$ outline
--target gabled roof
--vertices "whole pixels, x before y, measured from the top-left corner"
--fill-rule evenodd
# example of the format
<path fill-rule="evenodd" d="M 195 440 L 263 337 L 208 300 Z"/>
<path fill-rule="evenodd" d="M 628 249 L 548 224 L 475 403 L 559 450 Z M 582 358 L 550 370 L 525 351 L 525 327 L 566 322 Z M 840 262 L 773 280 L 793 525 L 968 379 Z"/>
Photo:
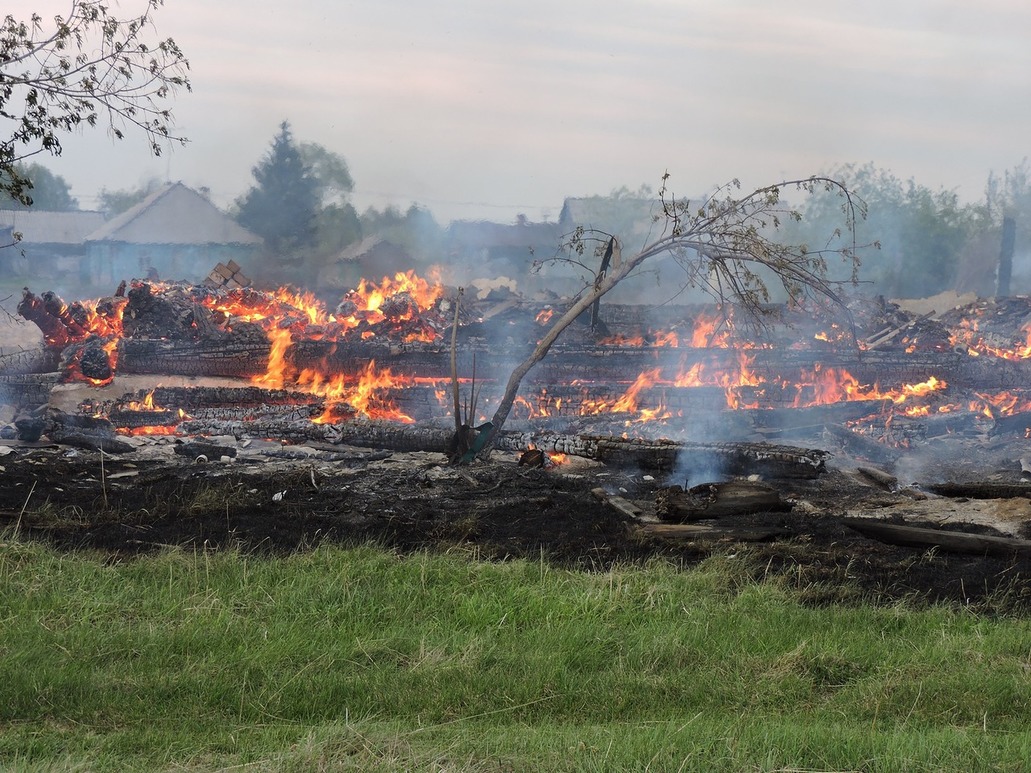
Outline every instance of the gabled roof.
<path fill-rule="evenodd" d="M 648 236 L 658 236 L 664 223 L 656 223 L 656 215 L 662 212 L 660 202 L 655 199 L 603 196 L 566 198 L 559 219 L 564 231 L 571 231 L 579 225 L 587 229 L 596 229 L 619 236 L 625 243 L 629 241 L 642 241 Z"/>
<path fill-rule="evenodd" d="M 22 210 L 0 210 L 0 229 L 9 228 L 22 234 L 23 244 L 81 244 L 87 235 L 94 231 L 104 223 L 104 217 L 101 212 L 91 211 L 50 211 L 26 209 Z"/>
<path fill-rule="evenodd" d="M 453 244 L 483 247 L 514 247 L 549 246 L 557 244 L 560 232 L 558 224 L 553 222 L 505 224 L 483 221 L 465 221 L 459 220 L 450 222 L 446 232 L 446 239 Z"/>
<path fill-rule="evenodd" d="M 357 260 L 375 248 L 382 244 L 398 249 L 404 249 L 386 239 L 381 234 L 373 234 L 345 248 L 340 254 L 336 260 L 341 262 Z"/>
<path fill-rule="evenodd" d="M 86 237 L 87 242 L 109 241 L 136 244 L 260 244 L 262 239 L 236 223 L 199 192 L 178 182 L 165 185 L 136 205 L 105 223 Z"/>

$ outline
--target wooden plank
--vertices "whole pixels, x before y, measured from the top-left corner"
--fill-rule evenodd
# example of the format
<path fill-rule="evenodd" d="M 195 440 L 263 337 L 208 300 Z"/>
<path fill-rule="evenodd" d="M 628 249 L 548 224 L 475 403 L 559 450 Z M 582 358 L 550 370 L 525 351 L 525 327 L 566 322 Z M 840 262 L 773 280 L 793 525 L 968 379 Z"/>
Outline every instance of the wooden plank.
<path fill-rule="evenodd" d="M 853 529 L 880 541 L 891 544 L 923 548 L 938 548 L 945 551 L 972 554 L 1011 555 L 1031 556 L 1031 541 L 1015 538 L 941 530 L 930 528 L 896 524 L 864 518 L 843 518 L 843 523 Z"/>
<path fill-rule="evenodd" d="M 675 524 L 643 523 L 636 527 L 636 531 L 646 535 L 668 539 L 699 540 L 723 540 L 749 542 L 765 541 L 792 534 L 789 530 L 776 526 L 762 527 L 732 527 L 691 524 Z"/>
<path fill-rule="evenodd" d="M 604 488 L 598 487 L 591 490 L 592 495 L 597 499 L 629 517 L 636 520 L 642 513 L 641 509 L 628 500 L 620 496 L 608 493 Z"/>
<path fill-rule="evenodd" d="M 875 467 L 863 466 L 859 466 L 856 471 L 869 480 L 889 490 L 893 490 L 897 486 L 898 482 L 897 477 Z"/>

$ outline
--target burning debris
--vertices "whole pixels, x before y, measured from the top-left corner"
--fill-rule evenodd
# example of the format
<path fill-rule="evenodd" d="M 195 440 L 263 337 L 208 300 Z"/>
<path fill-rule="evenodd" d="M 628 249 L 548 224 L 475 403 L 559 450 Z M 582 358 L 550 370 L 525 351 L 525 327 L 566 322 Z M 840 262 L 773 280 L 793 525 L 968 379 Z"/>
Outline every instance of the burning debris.
<path fill-rule="evenodd" d="M 1019 433 L 1031 426 L 1031 396 L 1023 390 L 1031 364 L 1031 305 L 1023 298 L 916 316 L 881 299 L 852 304 L 853 323 L 809 317 L 797 309 L 785 312 L 786 322 L 766 326 L 763 337 L 748 337 L 729 309 L 664 309 L 647 316 L 641 308 L 609 306 L 603 337 L 586 325 L 575 326 L 530 377 L 516 400 L 513 416 L 522 431 L 605 434 L 684 441 L 792 438 L 818 437 L 827 425 L 844 425 L 882 445 L 902 447 L 950 433 Z M 120 374 L 243 379 L 264 394 L 291 392 L 295 420 L 330 426 L 360 417 L 414 424 L 447 418 L 448 334 L 457 323 L 459 381 L 468 389 L 479 366 L 483 412 L 498 398 L 501 376 L 546 330 L 555 306 L 514 299 L 465 303 L 453 321 L 455 292 L 407 271 L 377 283 L 364 280 L 330 309 L 312 295 L 284 289 L 265 293 L 236 280 L 221 285 L 135 282 L 98 301 L 68 303 L 49 291 L 38 297 L 26 288 L 17 311 L 43 332 L 46 358 L 64 381 L 107 386 Z M 169 431 L 186 420 L 257 420 L 254 412 L 216 419 L 227 406 L 217 400 L 200 415 L 188 411 L 182 394 L 161 398 L 129 420 L 123 400 L 83 400 L 82 410 L 110 417 L 125 431 Z"/>
<path fill-rule="evenodd" d="M 913 314 L 881 299 L 853 303 L 853 324 L 788 309 L 757 338 L 725 309 L 603 306 L 604 330 L 577 323 L 525 379 L 511 419 L 493 441 L 499 459 L 512 464 L 455 469 L 452 379 L 469 395 L 462 426 L 484 427 L 514 364 L 543 337 L 562 304 L 508 297 L 457 302 L 458 291 L 408 273 L 360 285 L 329 303 L 285 288 L 270 293 L 248 286 L 131 282 L 102 300 L 67 303 L 52 293 L 24 293 L 19 309 L 45 336 L 41 373 L 4 373 L 8 394 L 22 404 L 17 420 L 2 429 L 6 442 L 42 455 L 51 444 L 102 452 L 104 487 L 148 479 L 148 464 L 181 465 L 189 477 L 276 476 L 261 507 L 299 507 L 339 487 L 336 509 L 348 507 L 361 488 L 367 509 L 347 517 L 362 524 L 401 518 L 413 528 L 421 515 L 397 515 L 396 508 L 428 508 L 427 497 L 461 512 L 500 487 L 498 512 L 533 512 L 537 529 L 563 530 L 544 481 L 591 493 L 612 520 L 610 540 L 624 540 L 628 524 L 636 538 L 691 545 L 763 540 L 811 540 L 849 500 L 849 516 L 868 519 L 888 503 L 908 527 L 928 523 L 907 516 L 917 498 L 959 497 L 933 486 L 954 477 L 962 482 L 963 499 L 995 473 L 1026 506 L 995 509 L 1027 516 L 1001 543 L 943 537 L 943 550 L 969 545 L 1024 552 L 1031 492 L 1019 462 L 1031 418 L 1029 393 L 1031 304 L 1017 298 L 936 313 Z M 878 532 L 880 539 L 932 540 L 936 535 Z M 33 378 L 46 401 L 25 397 Z M 832 542 L 842 546 L 844 521 L 838 519 Z M 389 478 L 386 469 L 403 464 L 407 473 Z M 238 491 L 261 488 L 239 482 Z"/>

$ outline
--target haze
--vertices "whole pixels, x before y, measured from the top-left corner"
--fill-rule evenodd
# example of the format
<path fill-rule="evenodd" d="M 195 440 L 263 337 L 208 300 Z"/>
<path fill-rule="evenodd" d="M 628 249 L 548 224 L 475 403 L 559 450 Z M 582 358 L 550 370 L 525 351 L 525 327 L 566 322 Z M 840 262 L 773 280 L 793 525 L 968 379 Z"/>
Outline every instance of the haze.
<path fill-rule="evenodd" d="M 191 141 L 154 159 L 137 133 L 118 143 L 98 129 L 67 139 L 63 157 L 40 159 L 69 182 L 83 209 L 95 206 L 98 190 L 131 188 L 154 176 L 210 189 L 217 203 L 226 207 L 252 184 L 251 169 L 267 150 L 281 120 L 290 120 L 296 140 L 316 142 L 346 157 L 356 183 L 356 207 L 421 204 L 441 221 L 482 218 L 505 222 L 522 213 L 535 220 L 556 218 L 564 197 L 607 193 L 622 186 L 655 185 L 668 168 L 677 193 L 693 193 L 736 177 L 754 185 L 825 171 L 842 162 L 870 162 L 930 187 L 956 190 L 964 202 L 980 199 L 988 173 L 1012 167 L 1029 154 L 1031 63 L 1031 5 L 1000 0 L 963 3 L 950 0 L 858 3 L 669 0 L 488 3 L 463 0 L 448 3 L 305 0 L 286 4 L 269 0 L 169 0 L 156 14 L 157 33 L 175 38 L 191 61 L 194 93 L 180 93 L 174 107 L 178 127 Z M 66 10 L 66 1 L 42 0 L 17 16 Z M 122 0 L 122 13 L 137 12 L 143 0 Z"/>

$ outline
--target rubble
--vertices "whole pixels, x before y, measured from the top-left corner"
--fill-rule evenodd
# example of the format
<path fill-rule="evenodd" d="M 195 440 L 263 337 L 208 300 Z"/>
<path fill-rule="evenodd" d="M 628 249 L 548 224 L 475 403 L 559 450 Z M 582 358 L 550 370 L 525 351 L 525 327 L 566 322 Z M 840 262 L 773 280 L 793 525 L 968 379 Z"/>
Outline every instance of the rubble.
<path fill-rule="evenodd" d="M 896 518 L 924 496 L 921 523 L 933 525 L 932 508 L 980 489 L 998 501 L 1023 497 L 1023 439 L 1031 426 L 1031 304 L 1025 299 L 981 300 L 959 309 L 909 311 L 882 298 L 853 303 L 854 326 L 795 313 L 795 327 L 769 324 L 765 338 L 748 340 L 726 315 L 718 325 L 708 309 L 603 307 L 593 310 L 599 324 L 576 324 L 529 377 L 489 462 L 479 459 L 475 433 L 457 454 L 450 395 L 451 349 L 445 340 L 455 333 L 455 380 L 489 407 L 518 355 L 535 345 L 558 306 L 509 296 L 453 304 L 454 292 L 408 279 L 354 290 L 328 311 L 297 293 L 259 291 L 237 271 L 197 287 L 174 283 L 133 282 L 91 306 L 25 290 L 21 307 L 43 336 L 47 372 L 0 374 L 0 387 L 18 408 L 0 432 L 6 468 L 32 460 L 114 456 L 104 486 L 143 486 L 160 474 L 184 480 L 268 481 L 256 511 L 279 494 L 278 507 L 319 506 L 318 528 L 343 533 L 418 533 L 423 544 L 445 544 L 459 528 L 446 509 L 474 499 L 491 518 L 521 520 L 527 506 L 539 517 L 566 518 L 552 507 L 560 499 L 582 516 L 605 510 L 604 540 L 624 551 L 631 537 L 661 553 L 670 540 L 703 552 L 738 541 L 771 540 L 779 544 L 852 533 L 850 520 Z M 979 511 L 977 520 L 959 521 L 960 528 L 1002 531 Z M 1026 518 L 1005 525 L 1008 539 L 1029 537 Z M 366 499 L 361 513 L 351 510 L 343 488 Z M 485 503 L 498 490 L 509 498 L 507 509 Z M 443 531 L 428 537 L 422 517 L 439 522 Z M 390 491 L 365 491 L 364 475 Z M 606 475 L 634 480 L 623 492 Z M 969 541 L 995 550 L 1005 543 Z M 692 524 L 663 524 L 660 515 Z M 485 427 L 486 415 L 465 422 Z"/>

